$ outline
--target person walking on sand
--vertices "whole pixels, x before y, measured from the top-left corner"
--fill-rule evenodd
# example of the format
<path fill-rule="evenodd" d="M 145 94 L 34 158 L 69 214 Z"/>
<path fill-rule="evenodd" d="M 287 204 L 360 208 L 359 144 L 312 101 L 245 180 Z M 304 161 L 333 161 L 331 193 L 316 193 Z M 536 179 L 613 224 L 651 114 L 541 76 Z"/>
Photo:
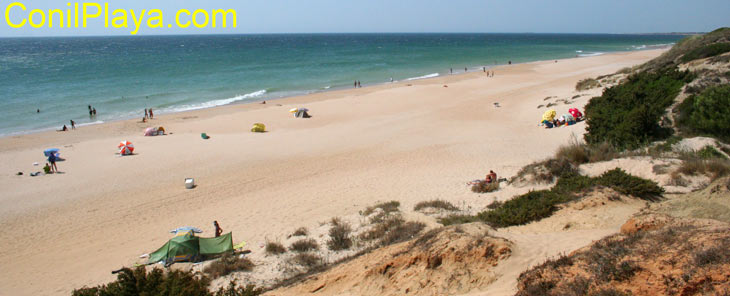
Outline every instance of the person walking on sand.
<path fill-rule="evenodd" d="M 151 107 L 149 110 L 149 119 L 153 119 L 153 112 Z"/>
<path fill-rule="evenodd" d="M 70 120 L 70 122 L 72 130 L 75 130 L 75 122 L 72 120 Z"/>
<path fill-rule="evenodd" d="M 222 233 L 223 231 L 218 222 L 216 221 L 214 221 L 215 233 L 215 237 L 219 237 Z"/>

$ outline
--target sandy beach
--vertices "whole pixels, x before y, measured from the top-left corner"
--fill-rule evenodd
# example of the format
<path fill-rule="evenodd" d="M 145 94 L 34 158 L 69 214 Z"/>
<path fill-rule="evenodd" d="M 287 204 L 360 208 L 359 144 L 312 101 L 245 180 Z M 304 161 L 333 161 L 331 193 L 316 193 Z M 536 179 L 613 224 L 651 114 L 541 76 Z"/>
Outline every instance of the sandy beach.
<path fill-rule="evenodd" d="M 218 220 L 225 232 L 233 231 L 234 243 L 245 240 L 253 253 L 263 252 L 259 245 L 268 239 L 281 237 L 301 226 L 312 227 L 332 217 L 353 214 L 379 201 L 397 200 L 408 213 L 418 201 L 444 199 L 464 209 L 478 211 L 495 200 L 505 200 L 520 192 L 504 190 L 491 194 L 474 194 L 465 183 L 483 177 L 491 168 L 504 178 L 515 174 L 523 165 L 551 156 L 558 146 L 583 135 L 585 123 L 549 130 L 537 127 L 547 96 L 570 100 L 573 104 L 552 106 L 562 115 L 571 107 L 582 108 L 599 90 L 576 92 L 575 85 L 580 79 L 613 73 L 622 68 L 640 64 L 660 55 L 664 49 L 606 54 L 599 56 L 494 67 L 494 78 L 478 72 L 323 93 L 271 101 L 266 104 L 243 104 L 158 116 L 146 123 L 131 120 L 81 127 L 69 132 L 48 132 L 0 138 L 1 187 L 0 208 L 3 247 L 0 252 L 0 295 L 69 295 L 72 289 L 114 281 L 111 271 L 135 263 L 141 254 L 152 252 L 170 238 L 169 230 L 188 225 L 204 229 L 204 236 L 213 236 L 212 220 Z M 547 256 L 584 246 L 608 232 L 563 237 L 553 248 L 538 250 Z M 44 148 L 58 147 L 66 161 L 57 163 L 61 174 L 30 177 L 31 172 L 42 171 Z M 134 156 L 118 157 L 116 147 L 120 140 L 131 140 L 136 148 Z M 142 137 L 145 127 L 165 126 L 168 136 Z M 295 119 L 287 110 L 298 107 L 309 108 L 312 119 Z M 252 123 L 266 123 L 268 133 L 250 133 Z M 185 189 L 184 178 L 193 177 L 198 186 L 192 190 Z M 212 138 L 201 140 L 203 131 Z M 508 282 L 503 291 L 511 291 Z"/>

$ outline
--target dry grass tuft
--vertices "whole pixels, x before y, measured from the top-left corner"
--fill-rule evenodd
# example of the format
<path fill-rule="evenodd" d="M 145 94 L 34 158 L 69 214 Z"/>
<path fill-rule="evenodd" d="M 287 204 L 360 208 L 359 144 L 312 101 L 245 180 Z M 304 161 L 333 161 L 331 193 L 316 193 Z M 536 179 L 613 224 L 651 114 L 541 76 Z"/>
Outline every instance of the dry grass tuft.
<path fill-rule="evenodd" d="M 346 223 L 337 218 L 333 218 L 331 222 L 332 226 L 329 231 L 330 240 L 327 243 L 329 249 L 335 251 L 343 250 L 348 249 L 352 246 L 352 239 L 350 236 L 352 230 L 349 224 Z"/>
<path fill-rule="evenodd" d="M 300 227 L 292 233 L 292 236 L 307 236 L 309 234 L 308 229 L 304 227 Z"/>
<path fill-rule="evenodd" d="M 484 180 L 480 181 L 476 184 L 472 185 L 472 189 L 471 187 L 472 192 L 479 193 L 486 193 L 495 191 L 499 190 L 500 187 L 499 182 L 496 181 L 489 183 Z"/>
<path fill-rule="evenodd" d="M 576 85 L 575 89 L 578 91 L 583 91 L 587 90 L 601 86 L 598 80 L 592 78 L 588 78 L 586 79 L 580 80 Z"/>
<path fill-rule="evenodd" d="M 442 209 L 448 211 L 456 211 L 459 209 L 458 208 L 449 202 L 447 201 L 436 199 L 438 200 L 425 201 L 417 203 L 414 208 L 414 211 L 418 211 L 425 208 L 429 208 Z"/>
<path fill-rule="evenodd" d="M 313 250 L 317 250 L 319 249 L 319 245 L 317 243 L 314 239 L 302 239 L 292 243 L 292 245 L 288 248 L 292 251 L 299 252 L 307 252 Z"/>
<path fill-rule="evenodd" d="M 306 267 L 310 269 L 323 265 L 323 261 L 321 257 L 315 254 L 309 253 L 300 253 L 293 257 L 291 260 L 293 263 Z"/>
<path fill-rule="evenodd" d="M 281 254 L 286 252 L 286 249 L 281 243 L 277 242 L 267 242 L 266 245 L 265 249 L 266 253 L 272 255 L 276 255 Z"/>
<path fill-rule="evenodd" d="M 212 263 L 204 269 L 204 273 L 209 274 L 212 278 L 216 278 L 224 276 L 229 274 L 233 272 L 244 271 L 248 272 L 253 270 L 254 266 L 253 262 L 246 258 L 240 258 L 236 256 L 231 253 L 225 253 L 219 260 Z"/>

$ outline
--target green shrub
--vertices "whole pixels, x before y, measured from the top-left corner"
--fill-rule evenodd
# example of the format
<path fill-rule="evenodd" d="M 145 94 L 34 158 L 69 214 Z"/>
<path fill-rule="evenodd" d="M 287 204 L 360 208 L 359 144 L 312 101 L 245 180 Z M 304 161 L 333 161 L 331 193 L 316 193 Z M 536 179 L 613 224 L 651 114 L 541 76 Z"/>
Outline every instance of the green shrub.
<path fill-rule="evenodd" d="M 730 51 L 730 43 L 714 43 L 716 44 L 711 44 L 694 49 L 685 54 L 681 59 L 681 62 L 684 63 L 695 60 L 710 57 L 716 56 Z"/>
<path fill-rule="evenodd" d="M 167 295 L 171 296 L 176 295 L 211 295 L 208 290 L 208 286 L 211 281 L 206 277 L 196 277 L 193 273 L 174 270 L 167 272 L 156 268 L 148 273 L 143 265 L 133 270 L 128 268 L 124 268 L 118 273 L 116 281 L 108 284 L 90 288 L 86 287 L 74 290 L 71 295 L 78 296 L 130 295 Z"/>
<path fill-rule="evenodd" d="M 214 295 L 217 296 L 255 296 L 263 294 L 265 290 L 261 288 L 257 288 L 256 286 L 252 285 L 241 286 L 237 286 L 235 281 L 231 281 L 226 289 L 221 287 Z"/>
<path fill-rule="evenodd" d="M 575 193 L 587 190 L 596 186 L 602 186 L 609 187 L 623 194 L 635 196 L 644 199 L 654 201 L 659 199 L 664 190 L 655 182 L 630 175 L 618 168 L 607 172 L 598 177 L 589 177 L 580 175 L 574 172 L 567 172 L 560 176 L 555 186 L 549 190 L 532 191 L 514 198 L 505 202 L 496 204 L 491 210 L 481 212 L 474 216 L 452 216 L 441 219 L 440 223 L 447 225 L 473 222 L 478 219 L 494 227 L 505 227 L 525 224 L 548 217 L 558 209 L 557 205 L 575 200 L 580 197 Z"/>
<path fill-rule="evenodd" d="M 700 158 L 705 159 L 710 159 L 715 158 L 726 159 L 726 157 L 716 149 L 712 146 L 708 145 L 697 151 L 697 154 Z"/>
<path fill-rule="evenodd" d="M 678 124 L 684 129 L 698 133 L 710 135 L 726 141 L 730 140 L 730 85 L 726 84 L 706 89 L 701 94 L 687 98 L 679 107 L 679 115 Z"/>
<path fill-rule="evenodd" d="M 664 189 L 655 182 L 650 180 L 644 179 L 628 174 L 620 168 L 618 168 L 606 172 L 596 179 L 597 183 L 604 186 L 610 187 L 618 192 L 623 194 L 636 196 L 644 199 L 655 200 L 664 192 Z"/>
<path fill-rule="evenodd" d="M 671 105 L 683 85 L 692 80 L 692 75 L 688 72 L 680 72 L 675 69 L 666 69 L 655 73 L 651 72 L 641 72 L 631 75 L 625 83 L 606 89 L 601 96 L 591 99 L 585 108 L 587 131 L 584 137 L 588 144 L 599 144 L 605 142 L 622 149 L 629 148 L 636 148 L 647 143 L 665 138 L 671 135 L 671 129 L 663 128 L 659 125 L 660 118 L 664 115 L 665 109 Z"/>
<path fill-rule="evenodd" d="M 445 226 L 457 224 L 462 224 L 476 222 L 481 220 L 478 217 L 469 215 L 451 215 L 444 218 L 439 219 L 439 223 L 440 223 Z"/>
<path fill-rule="evenodd" d="M 494 227 L 505 227 L 524 224 L 550 216 L 556 209 L 558 203 L 564 202 L 563 198 L 554 192 L 547 190 L 542 190 L 538 191 L 532 191 L 528 193 L 514 198 L 506 202 L 500 207 L 490 211 L 480 212 L 476 217 Z"/>

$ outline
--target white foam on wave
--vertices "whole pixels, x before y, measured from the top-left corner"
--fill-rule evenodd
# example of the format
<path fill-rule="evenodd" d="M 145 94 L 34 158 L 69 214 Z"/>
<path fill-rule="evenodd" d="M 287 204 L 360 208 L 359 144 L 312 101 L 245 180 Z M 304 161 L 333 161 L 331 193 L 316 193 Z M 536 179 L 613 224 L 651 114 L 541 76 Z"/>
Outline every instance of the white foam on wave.
<path fill-rule="evenodd" d="M 76 124 L 76 126 L 88 126 L 92 125 L 103 124 L 104 122 L 105 121 L 98 120 L 97 121 L 85 123 Z"/>
<path fill-rule="evenodd" d="M 580 54 L 577 56 L 584 57 L 588 57 L 599 56 L 604 54 L 606 53 L 600 52 L 596 52 L 594 53 L 590 53 Z"/>
<path fill-rule="evenodd" d="M 225 99 L 215 100 L 197 104 L 194 104 L 175 106 L 164 109 L 164 113 L 171 112 L 181 112 L 202 109 L 209 108 L 231 104 L 235 102 L 241 101 L 254 98 L 260 97 L 266 94 L 268 92 L 265 90 L 259 90 L 259 91 L 237 96 L 231 98 Z"/>
<path fill-rule="evenodd" d="M 584 51 L 581 50 L 577 50 L 574 52 L 578 53 L 582 53 Z"/>
<path fill-rule="evenodd" d="M 439 75 L 439 73 L 433 73 L 431 74 L 415 77 L 404 79 L 407 81 L 417 80 L 421 79 L 425 79 L 429 78 L 438 77 Z"/>

